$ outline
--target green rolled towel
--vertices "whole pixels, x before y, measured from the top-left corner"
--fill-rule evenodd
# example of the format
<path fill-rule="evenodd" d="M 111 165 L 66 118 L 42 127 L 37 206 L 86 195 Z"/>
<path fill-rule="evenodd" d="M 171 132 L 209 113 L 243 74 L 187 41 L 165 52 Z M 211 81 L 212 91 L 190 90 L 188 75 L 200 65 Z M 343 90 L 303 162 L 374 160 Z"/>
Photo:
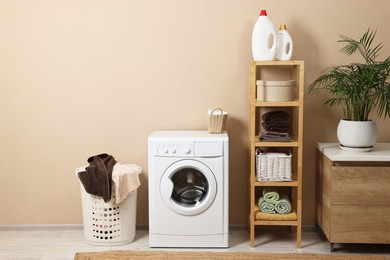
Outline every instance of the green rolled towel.
<path fill-rule="evenodd" d="M 276 213 L 275 210 L 275 205 L 272 203 L 266 202 L 263 197 L 260 197 L 258 201 L 258 205 L 260 209 L 261 212 L 266 213 Z"/>
<path fill-rule="evenodd" d="M 275 187 L 265 187 L 263 190 L 263 195 L 264 199 L 266 202 L 275 204 L 279 199 L 280 195 L 279 197 L 278 189 Z"/>
<path fill-rule="evenodd" d="M 289 200 L 289 197 L 285 194 L 281 194 L 280 197 L 280 199 L 276 202 L 275 207 L 276 212 L 280 214 L 285 214 L 290 213 L 291 209 L 291 204 Z"/>

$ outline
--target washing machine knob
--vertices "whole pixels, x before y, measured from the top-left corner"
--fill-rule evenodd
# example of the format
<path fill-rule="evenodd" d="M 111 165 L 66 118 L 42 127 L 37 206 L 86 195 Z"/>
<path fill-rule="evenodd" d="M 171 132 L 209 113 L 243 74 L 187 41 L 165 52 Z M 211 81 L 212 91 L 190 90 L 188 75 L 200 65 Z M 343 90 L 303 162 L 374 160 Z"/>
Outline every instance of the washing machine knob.
<path fill-rule="evenodd" d="M 163 151 L 166 155 L 169 151 L 168 150 L 168 149 L 165 148 Z"/>
<path fill-rule="evenodd" d="M 185 154 L 190 154 L 191 153 L 191 149 L 189 148 L 185 148 L 184 151 Z"/>

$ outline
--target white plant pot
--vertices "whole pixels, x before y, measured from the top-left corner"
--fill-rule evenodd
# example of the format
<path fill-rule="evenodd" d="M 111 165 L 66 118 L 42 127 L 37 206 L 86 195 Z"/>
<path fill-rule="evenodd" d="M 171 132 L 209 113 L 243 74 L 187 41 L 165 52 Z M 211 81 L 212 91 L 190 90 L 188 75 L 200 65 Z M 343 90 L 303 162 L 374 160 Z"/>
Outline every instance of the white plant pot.
<path fill-rule="evenodd" d="M 337 136 L 340 143 L 343 147 L 355 148 L 359 149 L 370 148 L 375 144 L 377 137 L 377 127 L 375 122 L 370 120 L 371 121 L 354 121 L 341 119 L 339 123 L 337 130 Z"/>

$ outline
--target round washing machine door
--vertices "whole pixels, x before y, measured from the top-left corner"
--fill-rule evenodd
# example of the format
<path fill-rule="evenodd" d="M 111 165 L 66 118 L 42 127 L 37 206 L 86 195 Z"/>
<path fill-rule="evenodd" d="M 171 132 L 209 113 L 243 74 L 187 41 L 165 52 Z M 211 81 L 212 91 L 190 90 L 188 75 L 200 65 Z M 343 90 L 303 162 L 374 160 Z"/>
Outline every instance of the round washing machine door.
<path fill-rule="evenodd" d="M 196 215 L 206 210 L 214 201 L 217 191 L 216 181 L 213 172 L 204 164 L 195 160 L 182 160 L 177 162 L 176 162 L 166 169 L 162 177 L 160 186 L 161 196 L 168 207 L 175 212 L 182 215 Z"/>

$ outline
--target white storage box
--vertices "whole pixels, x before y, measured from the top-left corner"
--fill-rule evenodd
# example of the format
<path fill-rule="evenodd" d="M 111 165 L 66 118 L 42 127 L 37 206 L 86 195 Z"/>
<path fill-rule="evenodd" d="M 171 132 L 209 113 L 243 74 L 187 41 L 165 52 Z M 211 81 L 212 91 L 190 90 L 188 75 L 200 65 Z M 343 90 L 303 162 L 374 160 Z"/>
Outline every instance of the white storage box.
<path fill-rule="evenodd" d="M 292 181 L 291 164 L 291 159 L 292 157 L 290 152 L 289 154 L 283 153 L 273 152 L 267 153 L 257 149 L 256 154 L 256 177 L 257 181 Z"/>
<path fill-rule="evenodd" d="M 258 101 L 290 101 L 294 99 L 294 90 L 295 82 L 294 80 L 280 81 L 272 81 L 258 80 L 256 81 L 257 89 L 257 93 L 256 97 Z"/>
<path fill-rule="evenodd" d="M 122 245 L 131 243 L 135 239 L 136 219 L 137 190 L 134 191 L 125 198 L 121 203 L 117 204 L 115 202 L 115 196 L 112 196 L 111 200 L 107 203 L 104 202 L 103 198 L 89 194 L 85 190 L 84 186 L 80 183 L 81 198 L 84 229 L 84 235 L 87 243 L 92 245 L 111 246 Z M 112 182 L 112 194 L 115 195 L 115 186 Z M 75 171 L 84 171 L 85 167 L 81 167 Z"/>

